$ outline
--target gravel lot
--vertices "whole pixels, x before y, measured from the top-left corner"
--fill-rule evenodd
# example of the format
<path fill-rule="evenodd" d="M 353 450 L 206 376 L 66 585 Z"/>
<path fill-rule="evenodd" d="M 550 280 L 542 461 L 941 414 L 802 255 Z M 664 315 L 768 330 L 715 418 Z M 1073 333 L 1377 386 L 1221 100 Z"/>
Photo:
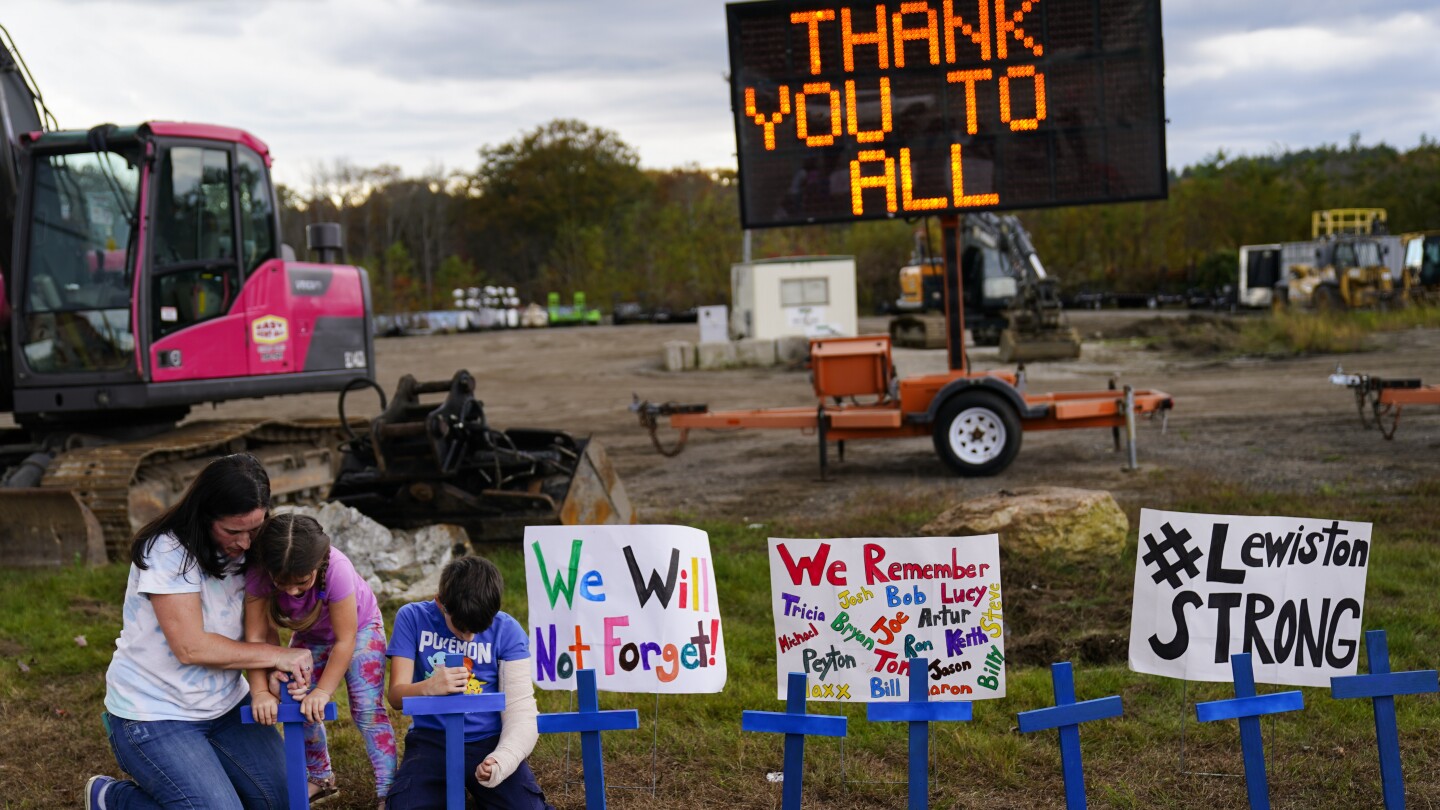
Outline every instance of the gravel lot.
<path fill-rule="evenodd" d="M 1129 509 L 1168 500 L 1156 488 L 1183 487 L 1187 472 L 1270 491 L 1323 492 L 1331 487 L 1400 488 L 1434 476 L 1440 439 L 1440 408 L 1413 407 L 1406 411 L 1393 442 L 1361 427 L 1350 391 L 1327 382 L 1339 361 L 1350 371 L 1440 383 L 1440 329 L 1375 335 L 1375 352 L 1278 360 L 1233 359 L 1149 350 L 1141 340 L 1114 338 L 1154 318 L 1186 318 L 1186 311 L 1072 312 L 1071 321 L 1087 339 L 1081 360 L 1028 366 L 1029 391 L 1103 390 L 1108 380 L 1168 392 L 1177 402 L 1163 434 L 1158 421 L 1139 424 L 1139 472 L 1126 472 L 1108 429 L 1027 433 L 1015 464 L 995 478 L 960 479 L 945 471 L 928 438 L 847 443 L 845 462 L 832 463 L 827 481 L 819 481 L 815 438 L 792 430 L 699 431 L 675 459 L 660 456 L 628 407 L 633 395 L 656 402 L 708 403 L 712 409 L 815 404 L 804 369 L 754 369 L 669 373 L 660 365 L 663 341 L 699 337 L 695 325 L 604 326 L 385 339 L 376 342 L 380 381 L 389 391 L 402 373 L 444 380 L 460 367 L 473 372 L 491 425 L 550 427 L 593 436 L 605 445 L 644 521 L 717 518 L 759 522 L 825 513 L 877 489 L 957 498 L 1035 484 L 1108 489 Z M 194 416 L 327 416 L 336 413 L 333 395 L 309 395 L 228 403 Z M 944 370 L 945 352 L 899 349 L 894 356 L 900 375 Z M 993 349 L 971 349 L 973 366 L 1002 369 Z M 353 395 L 352 412 L 375 412 L 373 395 Z M 866 318 L 861 331 L 884 332 L 884 319 Z M 673 442 L 674 432 L 662 428 L 661 439 Z"/>

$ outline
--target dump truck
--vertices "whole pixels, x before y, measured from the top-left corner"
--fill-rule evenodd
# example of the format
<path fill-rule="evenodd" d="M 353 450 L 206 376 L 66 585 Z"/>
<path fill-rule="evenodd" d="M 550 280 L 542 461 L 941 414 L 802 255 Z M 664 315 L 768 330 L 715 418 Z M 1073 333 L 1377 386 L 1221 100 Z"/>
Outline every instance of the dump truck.
<path fill-rule="evenodd" d="M 336 418 L 189 421 L 192 406 L 222 401 L 375 386 L 370 283 L 365 269 L 340 263 L 341 233 L 338 224 L 312 224 L 306 236 L 317 262 L 296 261 L 293 250 L 283 244 L 268 145 L 247 131 L 217 125 L 160 121 L 68 131 L 56 125 L 6 32 L 0 29 L 0 281 L 0 411 L 13 425 L 0 428 L 0 561 L 18 565 L 124 557 L 133 532 L 176 500 L 199 469 L 217 455 L 245 450 L 257 456 L 268 470 L 276 500 L 316 500 L 328 495 L 355 429 L 343 414 Z M 544 467 L 550 477 L 605 467 L 602 448 L 570 442 L 566 449 L 601 460 L 595 464 Z M 513 476 L 476 494 L 498 504 L 526 482 Z M 417 435 L 430 436 L 455 427 L 439 417 L 424 421 Z M 634 520 L 621 491 L 617 508 L 602 494 L 615 521 Z M 530 498 L 523 511 L 543 523 Z M 556 501 L 549 522 L 559 521 L 561 501 Z"/>

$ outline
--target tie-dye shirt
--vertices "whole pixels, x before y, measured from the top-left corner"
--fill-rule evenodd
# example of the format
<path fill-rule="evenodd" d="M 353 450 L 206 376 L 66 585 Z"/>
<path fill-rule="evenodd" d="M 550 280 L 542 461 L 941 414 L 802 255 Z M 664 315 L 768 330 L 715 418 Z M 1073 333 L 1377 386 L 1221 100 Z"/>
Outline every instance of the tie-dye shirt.
<path fill-rule="evenodd" d="M 149 567 L 143 571 L 132 563 L 124 599 L 122 632 L 106 676 L 106 709 L 112 716 L 139 721 L 202 721 L 217 718 L 236 706 L 249 692 L 240 670 L 182 664 L 173 653 L 160 626 L 150 599 L 151 594 L 199 593 L 204 630 L 241 642 L 244 630 L 244 578 L 239 561 L 232 561 L 223 580 L 206 576 L 172 534 L 157 536 L 146 558 Z"/>

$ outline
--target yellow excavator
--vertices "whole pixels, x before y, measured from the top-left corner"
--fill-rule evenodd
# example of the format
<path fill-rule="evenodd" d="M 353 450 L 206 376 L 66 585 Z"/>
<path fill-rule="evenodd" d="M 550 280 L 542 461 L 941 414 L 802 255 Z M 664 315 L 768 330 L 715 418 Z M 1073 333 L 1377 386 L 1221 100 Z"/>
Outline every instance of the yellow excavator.
<path fill-rule="evenodd" d="M 965 324 L 977 346 L 998 346 L 1000 361 L 1018 363 L 1079 358 L 1081 345 L 1078 333 L 1066 322 L 1054 278 L 1049 278 L 1019 217 L 986 213 L 966 214 L 959 228 L 964 242 L 959 259 Z M 944 260 L 930 255 L 923 239 L 918 237 L 914 256 L 899 272 L 901 295 L 894 305 L 899 314 L 891 321 L 890 330 L 894 345 L 913 348 L 943 348 L 945 344 L 945 321 L 941 311 L 944 298 Z"/>

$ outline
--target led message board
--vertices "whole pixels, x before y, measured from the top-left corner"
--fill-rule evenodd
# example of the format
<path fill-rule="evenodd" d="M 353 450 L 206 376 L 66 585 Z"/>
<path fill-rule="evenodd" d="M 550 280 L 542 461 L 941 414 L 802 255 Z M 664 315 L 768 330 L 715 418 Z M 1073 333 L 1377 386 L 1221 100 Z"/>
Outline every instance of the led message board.
<path fill-rule="evenodd" d="M 1161 198 L 1166 194 L 1161 26 L 1159 0 L 867 0 L 774 0 L 727 5 L 733 107 L 737 136 L 743 225 L 749 228 Z"/>

